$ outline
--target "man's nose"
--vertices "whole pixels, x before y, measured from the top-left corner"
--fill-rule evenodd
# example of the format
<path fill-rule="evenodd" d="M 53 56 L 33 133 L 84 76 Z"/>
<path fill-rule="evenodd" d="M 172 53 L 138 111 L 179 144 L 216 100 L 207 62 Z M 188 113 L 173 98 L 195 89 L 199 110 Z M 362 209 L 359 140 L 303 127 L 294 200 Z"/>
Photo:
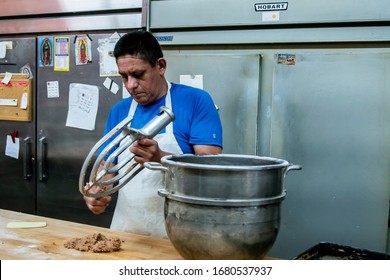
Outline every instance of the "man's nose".
<path fill-rule="evenodd" d="M 126 82 L 126 85 L 129 90 L 133 90 L 137 88 L 138 87 L 138 83 L 137 79 L 134 78 L 129 76 Z"/>

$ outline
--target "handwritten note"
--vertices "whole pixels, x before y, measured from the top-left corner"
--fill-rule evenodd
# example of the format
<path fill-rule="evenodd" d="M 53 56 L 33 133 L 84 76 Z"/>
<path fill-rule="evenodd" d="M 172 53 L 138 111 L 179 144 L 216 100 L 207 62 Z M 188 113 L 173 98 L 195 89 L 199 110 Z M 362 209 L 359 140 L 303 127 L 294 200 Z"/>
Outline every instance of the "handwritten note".
<path fill-rule="evenodd" d="M 66 122 L 66 126 L 78 128 L 88 130 L 94 130 L 95 128 L 96 117 L 98 108 L 99 96 L 99 90 L 97 86 L 87 85 L 83 84 L 71 83 L 69 86 L 69 103 L 68 114 Z"/>

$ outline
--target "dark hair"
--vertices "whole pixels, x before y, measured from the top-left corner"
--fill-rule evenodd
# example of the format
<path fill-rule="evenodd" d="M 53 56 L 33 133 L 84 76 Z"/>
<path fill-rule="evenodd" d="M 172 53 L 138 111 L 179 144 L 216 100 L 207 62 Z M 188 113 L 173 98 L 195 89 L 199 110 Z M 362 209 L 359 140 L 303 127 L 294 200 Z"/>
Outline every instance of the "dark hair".
<path fill-rule="evenodd" d="M 145 60 L 149 62 L 153 67 L 159 58 L 163 57 L 163 53 L 160 45 L 154 36 L 150 33 L 146 31 L 141 30 L 137 30 L 126 34 L 121 37 L 116 44 L 114 50 L 114 55 L 117 60 L 119 56 L 127 55 L 131 55 Z"/>

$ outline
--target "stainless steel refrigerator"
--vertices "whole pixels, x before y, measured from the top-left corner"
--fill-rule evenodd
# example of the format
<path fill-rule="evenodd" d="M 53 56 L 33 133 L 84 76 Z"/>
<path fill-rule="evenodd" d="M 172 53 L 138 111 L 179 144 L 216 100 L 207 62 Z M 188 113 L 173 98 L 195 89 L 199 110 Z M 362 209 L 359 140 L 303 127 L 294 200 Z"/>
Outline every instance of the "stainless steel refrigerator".
<path fill-rule="evenodd" d="M 373 5 L 368 1 L 317 1 L 299 0 L 284 2 L 217 0 L 213 1 L 169 0 L 164 1 L 150 0 L 150 15 L 149 28 L 169 53 L 181 54 L 181 69 L 199 68 L 189 74 L 206 73 L 204 79 L 213 79 L 213 86 L 209 88 L 218 102 L 235 104 L 226 111 L 225 105 L 220 105 L 222 114 L 235 117 L 228 120 L 224 117 L 224 129 L 234 128 L 235 134 L 228 133 L 224 135 L 229 153 L 250 153 L 281 158 L 303 166 L 302 170 L 288 176 L 286 182 L 287 195 L 282 205 L 280 231 L 269 255 L 286 259 L 294 258 L 320 242 L 328 242 L 381 252 L 390 252 L 389 202 L 390 136 L 387 126 L 390 121 L 389 106 L 389 17 L 388 1 L 379 0 Z M 226 54 L 233 56 L 256 55 L 260 57 L 260 71 L 258 75 L 259 90 L 254 88 L 247 92 L 244 82 L 247 74 L 247 68 L 214 59 L 211 57 Z M 257 121 L 253 127 L 256 150 L 240 149 L 240 136 L 252 138 L 250 129 L 246 129 L 244 119 Z M 252 111 L 240 106 L 247 97 L 256 108 Z M 253 102 L 252 94 L 257 94 L 259 103 Z M 227 141 L 238 143 L 230 147 Z M 176 13 L 174 17 L 169 16 L 173 9 Z M 228 101 L 233 95 L 235 102 Z"/>
<path fill-rule="evenodd" d="M 5 59 L 0 60 L 0 72 L 19 73 L 21 68 L 27 64 L 31 67 L 33 86 L 33 110 L 32 121 L 16 121 L 0 120 L 0 145 L 5 148 L 7 135 L 13 131 L 17 131 L 20 142 L 19 158 L 7 157 L 3 151 L 0 155 L 0 208 L 96 225 L 109 226 L 113 210 L 114 204 L 102 215 L 96 216 L 88 210 L 78 189 L 78 182 L 80 170 L 83 162 L 90 149 L 102 136 L 105 123 L 110 107 L 122 99 L 122 91 L 114 92 L 105 83 L 107 78 L 122 89 L 120 76 L 109 76 L 101 74 L 101 56 L 99 42 L 110 39 L 111 34 L 59 34 L 26 38 L 5 38 L 0 41 L 12 42 L 13 47 L 7 50 Z M 98 105 L 94 129 L 86 129 L 67 125 L 70 105 L 70 85 L 75 83 L 94 87 L 98 89 Z M 51 62 L 43 63 L 44 57 L 42 45 L 43 40 L 47 38 L 57 39 L 63 37 L 69 41 L 68 48 L 69 70 L 65 70 L 53 63 L 55 52 L 51 50 Z M 81 36 L 87 36 L 90 42 L 89 51 L 91 56 L 88 62 L 77 65 L 76 60 L 77 45 L 76 40 Z M 57 87 L 52 94 L 53 87 L 48 85 L 55 82 Z"/>
<path fill-rule="evenodd" d="M 36 152 L 33 140 L 36 136 L 36 122 L 14 121 L 10 121 L 0 120 L 0 147 L 2 147 L 0 155 L 0 194 L 1 198 L 0 203 L 0 208 L 10 209 L 28 213 L 35 213 L 35 208 L 36 192 L 34 180 L 31 176 L 35 171 L 35 166 L 32 162 Z M 19 73 L 21 68 L 25 65 L 29 64 L 33 76 L 36 76 L 36 61 L 35 57 L 36 49 L 36 39 L 33 37 L 19 39 L 5 38 L 0 40 L 4 44 L 9 44 L 6 54 L 0 61 L 0 73 Z M 19 160 L 5 155 L 5 151 L 7 138 L 13 131 L 17 131 L 20 142 L 20 151 Z M 32 103 L 36 105 L 35 88 L 33 85 L 32 98 Z M 33 110 L 34 115 L 37 110 Z"/>

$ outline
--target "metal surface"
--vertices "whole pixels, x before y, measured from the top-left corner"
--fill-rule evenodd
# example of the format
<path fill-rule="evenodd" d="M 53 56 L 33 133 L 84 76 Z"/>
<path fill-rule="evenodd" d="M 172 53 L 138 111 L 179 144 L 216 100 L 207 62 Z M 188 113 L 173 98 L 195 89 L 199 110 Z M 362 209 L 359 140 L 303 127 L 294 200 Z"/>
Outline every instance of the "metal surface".
<path fill-rule="evenodd" d="M 260 259 L 264 257 L 270 249 L 276 238 L 278 233 L 280 218 L 280 202 L 261 206 L 245 207 L 208 206 L 189 203 L 184 203 L 174 200 L 174 198 L 165 198 L 165 204 L 164 211 L 167 234 L 174 247 L 186 259 L 213 259 L 217 260 L 228 259 Z"/>
<path fill-rule="evenodd" d="M 299 162 L 305 167 L 300 176 L 292 176 L 289 182 L 293 188 L 283 205 L 283 219 L 279 237 L 272 250 L 273 254 L 287 258 L 295 256 L 313 244 L 326 241 L 382 252 L 386 251 L 388 220 L 390 169 L 390 130 L 386 128 L 390 122 L 390 104 L 389 93 L 390 83 L 388 78 L 390 54 L 386 49 L 366 49 L 340 50 L 312 52 L 294 51 L 288 52 L 295 56 L 295 64 L 286 64 L 275 55 L 274 60 L 272 102 L 269 107 L 271 116 L 270 137 L 270 151 L 273 156 L 285 158 Z"/>
<path fill-rule="evenodd" d="M 130 154 L 119 161 L 119 157 L 128 150 L 135 141 L 142 138 L 148 138 L 152 139 L 155 136 L 164 128 L 175 119 L 173 112 L 169 108 L 162 106 L 160 109 L 160 114 L 156 116 L 151 120 L 141 129 L 135 129 L 130 127 L 133 119 L 129 117 L 125 119 L 115 127 L 101 139 L 96 143 L 87 156 L 81 169 L 79 181 L 79 190 L 82 195 L 93 197 L 102 197 L 114 193 L 123 187 L 144 168 L 132 159 L 136 155 Z M 92 168 L 90 172 L 89 181 L 85 180 L 86 174 L 92 165 Z M 99 150 L 109 140 L 109 144 L 96 156 Z M 96 187 L 98 187 L 102 190 L 96 193 Z M 108 180 L 106 175 L 111 175 Z M 112 165 L 117 162 L 115 166 Z"/>
<path fill-rule="evenodd" d="M 107 12 L 112 10 L 125 9 L 140 8 L 142 5 L 142 0 L 109 0 L 111 1 L 103 0 L 86 1 L 72 0 L 2 0 L 2 8 L 0 11 L 0 17 L 23 16 L 34 15 L 71 13 L 86 12 L 95 12 L 102 11 Z"/>
<path fill-rule="evenodd" d="M 90 1 L 64 0 L 44 0 L 40 1 L 30 0 L 15 0 L 2 2 L 2 8 L 0 12 L 0 34 L 44 33 L 45 32 L 63 32 L 78 31 L 83 32 L 101 30 L 114 30 L 142 28 L 146 23 L 146 13 L 144 9 L 142 0 L 127 1 L 121 0 L 106 1 L 104 0 Z"/>
<path fill-rule="evenodd" d="M 99 77 L 99 54 L 96 50 L 92 52 L 92 63 L 80 66 L 75 66 L 74 56 L 70 55 L 70 72 L 53 71 L 53 67 L 36 67 L 37 60 L 36 55 L 37 38 L 2 38 L 1 41 L 11 42 L 12 48 L 8 48 L 5 59 L 0 60 L 0 72 L 19 73 L 22 66 L 29 65 L 33 76 L 33 118 L 32 122 L 0 121 L 1 125 L 0 146 L 5 147 L 6 135 L 12 131 L 18 130 L 20 141 L 19 159 L 15 159 L 0 153 L 0 174 L 2 179 L 0 183 L 0 208 L 35 214 L 104 226 L 109 226 L 114 207 L 109 208 L 108 212 L 99 217 L 89 212 L 80 196 L 78 189 L 78 177 L 82 162 L 90 148 L 102 135 L 108 112 L 112 105 L 120 100 L 122 96 L 112 94 L 102 86 L 105 77 Z M 86 131 L 65 126 L 68 109 L 68 94 L 69 84 L 76 81 L 87 84 L 93 83 L 99 86 L 101 93 L 95 131 Z M 59 98 L 49 98 L 47 92 L 47 81 L 59 81 Z M 99 39 L 108 38 L 111 34 L 91 35 L 93 49 L 97 50 Z M 121 77 L 111 77 L 117 84 L 121 84 Z M 74 45 L 71 44 L 70 54 L 74 53 Z M 70 36 L 71 40 L 76 36 Z"/>
<path fill-rule="evenodd" d="M 284 189 L 284 179 L 288 171 L 295 169 L 302 169 L 297 165 L 290 165 L 287 161 L 279 159 L 249 155 L 225 154 L 219 155 L 170 155 L 162 158 L 160 166 L 146 163 L 144 166 L 150 169 L 159 170 L 165 173 L 164 180 L 167 191 L 177 195 L 181 195 L 191 197 L 200 197 L 206 199 L 229 200 L 247 200 L 267 198 L 277 196 L 283 193 Z"/>
<path fill-rule="evenodd" d="M 159 189 L 158 192 L 159 195 L 168 199 L 177 201 L 179 202 L 193 204 L 207 206 L 235 207 L 255 207 L 267 205 L 281 202 L 284 198 L 286 194 L 283 190 L 282 194 L 272 197 L 259 198 L 251 199 L 238 199 L 234 198 L 224 199 L 207 198 L 203 197 L 191 196 L 178 194 L 174 194 L 169 192 L 165 189 Z"/>
<path fill-rule="evenodd" d="M 114 31 L 136 29 L 141 28 L 146 16 L 145 8 L 143 0 L 129 1 L 93 1 L 83 2 L 70 0 L 64 1 L 42 0 L 44 1 L 21 0 L 17 1 L 3 1 L 0 13 L 0 34 L 8 34 L 0 39 L 7 42 L 6 58 L 0 60 L 0 72 L 19 73 L 22 66 L 29 65 L 33 76 L 33 122 L 27 123 L 1 121 L 2 126 L 0 144 L 5 147 L 6 134 L 14 130 L 18 130 L 21 141 L 20 159 L 14 159 L 0 154 L 2 183 L 0 192 L 3 198 L 0 203 L 1 208 L 109 227 L 115 202 L 102 216 L 96 216 L 89 212 L 79 195 L 77 181 L 82 161 L 90 147 L 101 137 L 109 108 L 121 99 L 121 94 L 115 95 L 107 91 L 102 85 L 106 77 L 99 77 L 99 39 L 109 38 Z M 87 131 L 66 127 L 65 124 L 68 107 L 68 89 L 71 82 L 97 85 L 101 93 L 95 131 Z M 70 39 L 70 71 L 59 72 L 50 67 L 37 67 L 37 40 L 36 35 L 42 33 L 52 33 L 52 36 L 67 35 Z M 77 32 L 88 33 L 92 43 L 92 62 L 86 65 L 75 66 L 74 43 Z M 49 98 L 47 94 L 47 81 L 59 81 L 59 98 Z M 113 76 L 112 80 L 121 86 L 121 77 Z M 108 34 L 91 34 L 91 31 L 106 30 Z M 33 38 L 28 38 L 28 33 L 34 34 Z"/>
<path fill-rule="evenodd" d="M 11 20 L 0 20 L 1 25 L 0 28 L 0 34 L 10 34 L 33 33 L 35 34 L 49 32 L 69 32 L 74 31 L 85 32 L 101 30 L 110 30 L 133 29 L 141 28 L 142 17 L 141 12 L 136 13 L 126 13 L 118 14 L 120 13 L 100 15 L 101 14 L 94 15 L 72 16 L 74 17 L 66 16 L 59 18 L 26 18 Z"/>
<path fill-rule="evenodd" d="M 187 45 L 200 45 L 204 46 L 217 45 L 223 45 L 229 44 L 241 46 L 251 44 L 300 43 L 327 43 L 354 42 L 358 43 L 363 42 L 388 42 L 390 39 L 390 29 L 386 26 L 375 26 L 369 27 L 363 26 L 333 27 L 321 27 L 309 28 L 301 27 L 282 29 L 260 29 L 238 30 L 209 30 L 189 31 L 185 30 L 163 31 L 156 30 L 153 34 L 159 39 L 161 45 L 174 45 L 178 46 Z"/>
<path fill-rule="evenodd" d="M 163 166 L 145 163 L 145 167 L 165 172 L 164 181 L 165 188 L 158 191 L 159 195 L 165 198 L 164 216 L 167 234 L 173 245 L 185 259 L 261 259 L 271 248 L 277 236 L 280 216 L 279 207 L 286 194 L 283 185 L 284 178 L 288 171 L 294 169 L 300 169 L 299 166 L 289 165 L 288 161 L 278 159 L 243 155 L 172 155 L 163 157 L 161 161 Z"/>
<path fill-rule="evenodd" d="M 99 57 L 99 40 L 110 38 L 111 34 L 88 34 L 91 38 L 92 62 L 85 65 L 76 65 L 75 58 L 75 44 L 70 43 L 70 72 L 53 71 L 53 67 L 37 67 L 37 107 L 36 111 L 37 139 L 46 139 L 44 159 L 39 158 L 38 162 L 42 160 L 46 162 L 44 170 L 45 174 L 44 181 L 37 178 L 36 193 L 37 191 L 36 213 L 44 216 L 102 226 L 109 226 L 115 204 L 114 202 L 102 215 L 94 215 L 88 209 L 78 190 L 80 170 L 86 156 L 95 143 L 102 137 L 108 113 L 111 107 L 122 99 L 122 93 L 114 94 L 102 85 L 107 77 L 100 76 Z M 69 96 L 70 84 L 75 83 L 98 86 L 99 92 L 99 102 L 94 131 L 65 126 L 69 108 Z M 48 81 L 59 81 L 59 90 L 58 97 L 48 98 L 47 85 Z M 109 76 L 119 87 L 122 83 L 120 76 Z M 70 38 L 70 42 L 74 42 L 76 35 L 66 35 Z"/>
<path fill-rule="evenodd" d="M 35 207 L 36 191 L 34 179 L 27 174 L 35 174 L 36 168 L 35 158 L 36 150 L 35 138 L 36 122 L 26 122 L 10 121 L 0 120 L 0 146 L 3 150 L 0 154 L 0 208 L 7 209 L 11 209 L 31 214 L 35 213 Z M 0 41 L 12 42 L 13 48 L 7 50 L 5 59 L 0 59 L 0 73 L 10 72 L 11 73 L 20 73 L 20 69 L 27 64 L 30 66 L 33 76 L 36 77 L 36 61 L 35 57 L 36 49 L 36 39 L 28 37 L 16 40 L 7 37 L 0 39 Z M 17 130 L 20 141 L 20 145 L 19 158 L 17 159 L 6 156 L 4 152 L 7 136 L 10 132 Z M 33 85 L 33 105 L 36 104 L 35 88 Z M 22 141 L 26 139 L 25 149 Z M 33 114 L 37 113 L 34 107 Z"/>
<path fill-rule="evenodd" d="M 261 54 L 260 103 L 257 116 L 242 109 L 239 114 L 257 120 L 257 154 L 278 157 L 301 163 L 305 168 L 301 175 L 288 177 L 292 190 L 283 204 L 283 218 L 279 236 L 270 253 L 281 258 L 292 258 L 305 249 L 324 240 L 384 252 L 390 248 L 389 213 L 389 162 L 388 158 L 390 138 L 387 126 L 389 119 L 388 55 L 390 34 L 388 1 L 316 1 L 302 0 L 288 1 L 288 9 L 274 14 L 266 11 L 255 12 L 255 4 L 269 1 L 181 1 L 175 0 L 157 1 L 151 0 L 150 29 L 166 49 L 182 53 L 223 52 L 228 49 L 240 54 L 253 52 Z M 308 56 L 298 56 L 296 65 L 277 64 L 275 56 L 279 54 L 297 54 L 312 53 Z M 230 75 L 226 82 L 228 86 L 234 86 L 236 82 L 229 79 L 235 75 Z M 214 68 L 215 63 L 210 63 L 208 67 Z M 175 17 L 167 15 L 175 11 Z"/>
<path fill-rule="evenodd" d="M 260 63 L 261 57 L 257 54 L 244 55 L 242 54 L 232 54 L 227 52 L 211 53 L 181 52 L 163 51 L 168 63 L 166 74 L 167 79 L 172 82 L 180 83 L 182 75 L 198 75 L 202 76 L 203 82 L 203 89 L 209 92 L 219 110 L 218 111 L 221 119 L 223 130 L 223 153 L 249 154 L 256 154 L 257 149 L 256 145 L 258 124 L 257 120 L 257 116 L 259 105 Z M 241 114 L 238 112 L 246 112 L 246 114 Z"/>
<path fill-rule="evenodd" d="M 265 43 L 269 44 L 282 43 L 309 43 L 314 42 L 318 43 L 341 42 L 388 42 L 390 38 L 390 32 L 388 25 L 390 18 L 387 0 L 370 1 L 366 0 L 357 2 L 352 0 L 340 1 L 335 0 L 325 1 L 316 1 L 304 0 L 284 1 L 219 0 L 213 1 L 201 0 L 197 1 L 185 0 L 168 0 L 162 1 L 150 0 L 150 16 L 148 28 L 157 36 L 163 39 L 159 42 L 163 45 L 202 45 L 209 46 L 213 44 L 219 44 L 223 46 L 227 44 L 238 44 Z M 267 4 L 283 4 L 287 9 L 274 9 Z M 255 9 L 265 5 L 265 9 Z M 170 15 L 175 11 L 175 16 Z"/>
<path fill-rule="evenodd" d="M 357 2 L 353 0 L 346 0 L 341 2 L 336 0 L 322 1 L 299 0 L 289 1 L 285 1 L 219 0 L 210 1 L 206 0 L 166 0 L 164 1 L 150 0 L 150 29 L 169 29 L 219 27 L 229 28 L 234 27 L 245 27 L 293 24 L 314 24 L 355 23 L 388 21 L 390 18 L 390 12 L 388 8 L 388 1 L 384 0 L 380 0 L 373 2 L 369 0 L 365 0 Z M 272 7 L 266 4 L 279 4 L 282 3 L 284 7 Z M 173 11 L 175 11 L 175 16 L 171 16 Z"/>

